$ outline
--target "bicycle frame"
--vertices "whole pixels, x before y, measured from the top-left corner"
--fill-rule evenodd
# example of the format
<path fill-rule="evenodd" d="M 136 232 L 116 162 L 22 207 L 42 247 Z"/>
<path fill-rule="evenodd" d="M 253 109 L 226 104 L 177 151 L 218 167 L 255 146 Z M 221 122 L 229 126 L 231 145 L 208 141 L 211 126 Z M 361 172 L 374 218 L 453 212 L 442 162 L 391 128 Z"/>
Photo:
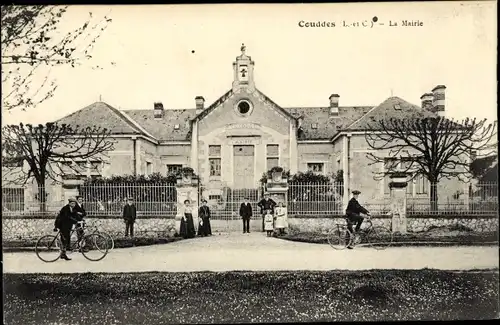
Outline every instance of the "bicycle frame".
<path fill-rule="evenodd" d="M 78 228 L 73 228 L 75 229 L 71 229 L 70 234 L 70 246 L 71 250 L 73 250 L 78 247 L 78 246 L 83 240 L 83 238 L 75 242 L 71 243 L 71 236 L 76 232 Z M 59 229 L 56 235 L 55 234 L 54 240 L 51 244 L 51 246 L 54 242 L 55 241 L 59 240 L 61 243 L 60 251 L 61 249 L 62 251 L 62 235 L 60 230 Z"/>

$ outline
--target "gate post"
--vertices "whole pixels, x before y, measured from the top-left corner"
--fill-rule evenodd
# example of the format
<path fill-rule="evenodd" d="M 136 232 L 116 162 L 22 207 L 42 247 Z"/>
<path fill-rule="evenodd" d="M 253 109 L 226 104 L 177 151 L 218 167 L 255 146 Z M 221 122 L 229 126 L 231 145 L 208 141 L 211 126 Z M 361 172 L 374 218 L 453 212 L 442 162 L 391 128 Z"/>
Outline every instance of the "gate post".
<path fill-rule="evenodd" d="M 266 185 L 265 189 L 269 194 L 272 199 L 278 204 L 281 202 L 283 203 L 285 210 L 285 220 L 288 220 L 288 209 L 287 205 L 288 199 L 288 190 L 289 188 L 288 183 L 288 179 L 285 177 L 283 177 L 283 172 L 275 171 L 270 179 L 268 179 Z M 288 228 L 288 222 L 286 222 L 286 228 Z"/>
<path fill-rule="evenodd" d="M 178 175 L 176 184 L 177 200 L 177 210 L 175 220 L 175 225 L 176 233 L 180 235 L 180 228 L 181 220 L 184 214 L 184 201 L 188 199 L 191 203 L 193 219 L 194 225 L 196 230 L 199 223 L 198 216 L 199 203 L 198 194 L 198 183 L 199 181 L 197 177 L 190 175 Z"/>
<path fill-rule="evenodd" d="M 391 196 L 391 203 L 392 225 L 392 232 L 394 233 L 407 234 L 406 202 L 407 203 L 406 193 L 407 181 L 407 174 L 403 172 L 398 172 L 390 175 L 391 180 L 389 184 Z"/>

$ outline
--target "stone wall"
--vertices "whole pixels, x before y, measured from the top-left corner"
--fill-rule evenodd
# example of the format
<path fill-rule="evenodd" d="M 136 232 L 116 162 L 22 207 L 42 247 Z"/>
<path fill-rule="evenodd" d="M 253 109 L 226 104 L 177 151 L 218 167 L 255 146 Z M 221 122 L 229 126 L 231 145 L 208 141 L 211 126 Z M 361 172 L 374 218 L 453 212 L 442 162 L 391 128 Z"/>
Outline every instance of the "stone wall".
<path fill-rule="evenodd" d="M 30 239 L 35 239 L 47 234 L 53 234 L 54 219 L 45 217 L 19 217 L 5 218 L 2 219 L 2 241 Z M 138 217 L 134 229 L 134 235 L 137 237 L 160 237 L 173 236 L 175 233 L 175 216 L 164 218 L 144 218 Z M 124 236 L 125 229 L 124 220 L 118 217 L 100 218 L 96 218 L 86 217 L 87 225 L 91 227 L 96 226 L 101 231 L 107 232 L 116 237 L 120 237 Z M 241 218 L 235 217 L 236 218 L 225 220 L 211 220 L 211 226 L 213 234 L 229 232 L 242 232 L 243 224 Z M 255 232 L 260 231 L 262 226 L 261 215 L 253 217 L 250 223 L 250 231 Z M 194 224 L 197 231 L 198 225 Z"/>
<path fill-rule="evenodd" d="M 460 225 L 471 229 L 476 232 L 490 232 L 498 230 L 498 216 L 486 217 L 466 216 L 451 216 L 449 217 L 408 217 L 407 222 L 408 228 L 408 232 L 422 232 L 434 227 L 451 226 Z M 336 224 L 340 222 L 344 222 L 343 218 L 316 218 L 288 217 L 290 228 L 302 232 L 315 232 L 326 233 Z M 387 217 L 374 217 L 372 220 L 374 226 L 383 226 L 390 229 L 391 222 L 391 218 Z"/>
<path fill-rule="evenodd" d="M 54 222 L 54 218 L 2 218 L 2 241 L 12 240 L 33 239 L 49 234 L 53 234 Z M 175 232 L 175 222 L 173 217 L 171 218 L 156 218 L 138 219 L 134 226 L 134 235 L 138 237 L 162 237 L 173 236 Z M 125 229 L 125 225 L 122 218 L 86 218 L 88 227 L 96 227 L 101 231 L 106 232 L 115 237 L 120 237 L 124 236 Z"/>
<path fill-rule="evenodd" d="M 426 231 L 433 227 L 461 225 L 472 229 L 477 232 L 490 232 L 498 230 L 498 217 L 493 217 L 412 217 L 408 218 L 408 232 L 419 232 Z M 53 232 L 54 218 L 26 217 L 7 218 L 3 217 L 2 222 L 2 241 L 12 240 L 33 239 Z M 136 237 L 160 237 L 173 236 L 175 232 L 175 217 L 159 218 L 158 217 L 138 218 L 134 229 Z M 290 228 L 302 232 L 316 232 L 325 233 L 331 229 L 333 225 L 339 222 L 344 222 L 342 218 L 316 218 L 288 217 Z M 107 218 L 93 218 L 87 217 L 88 226 L 97 226 L 99 230 L 107 232 L 116 237 L 124 236 L 125 226 L 122 219 L 117 217 Z M 227 220 L 211 220 L 212 234 L 228 232 L 241 232 L 243 226 L 240 217 Z M 250 232 L 256 232 L 261 231 L 262 223 L 260 215 L 253 217 L 250 223 Z M 372 220 L 375 225 L 381 225 L 390 228 L 391 219 L 387 217 L 374 217 Z"/>

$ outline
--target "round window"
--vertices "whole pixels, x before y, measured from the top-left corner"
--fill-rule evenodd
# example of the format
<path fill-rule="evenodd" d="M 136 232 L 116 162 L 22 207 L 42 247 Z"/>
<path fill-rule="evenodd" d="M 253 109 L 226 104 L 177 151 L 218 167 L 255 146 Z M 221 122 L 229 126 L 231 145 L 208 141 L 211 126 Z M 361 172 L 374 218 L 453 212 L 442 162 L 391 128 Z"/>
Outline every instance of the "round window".
<path fill-rule="evenodd" d="M 236 107 L 238 113 L 242 115 L 248 115 L 250 112 L 252 108 L 251 104 L 250 102 L 246 100 L 239 101 Z"/>

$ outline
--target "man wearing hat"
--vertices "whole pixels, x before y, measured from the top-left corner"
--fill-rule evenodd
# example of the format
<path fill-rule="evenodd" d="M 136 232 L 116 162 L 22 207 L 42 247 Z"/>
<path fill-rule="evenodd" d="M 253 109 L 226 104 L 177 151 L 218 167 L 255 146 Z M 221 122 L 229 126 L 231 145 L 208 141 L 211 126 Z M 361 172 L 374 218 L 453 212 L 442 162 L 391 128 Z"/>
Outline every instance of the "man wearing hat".
<path fill-rule="evenodd" d="M 71 250 L 70 241 L 70 235 L 72 227 L 80 218 L 78 217 L 76 208 L 77 200 L 72 197 L 68 199 L 68 204 L 63 207 L 58 214 L 55 221 L 54 226 L 54 231 L 60 230 L 61 236 L 62 245 L 61 250 L 61 259 L 67 260 L 71 260 L 67 255 L 65 250 Z"/>
<path fill-rule="evenodd" d="M 134 237 L 134 225 L 136 218 L 136 208 L 131 197 L 129 197 L 123 209 L 123 217 L 125 225 L 126 225 L 125 230 L 125 234 L 126 238 L 130 233 L 130 237 Z"/>
<path fill-rule="evenodd" d="M 362 213 L 368 215 L 369 211 L 359 204 L 358 199 L 359 195 L 361 192 L 357 190 L 352 191 L 353 196 L 350 200 L 347 207 L 346 211 L 346 215 L 348 219 L 348 228 L 351 233 L 354 233 L 352 226 L 354 224 L 356 224 L 355 232 L 359 231 L 361 226 L 364 219 L 360 214 Z M 348 248 L 352 248 L 349 244 Z"/>
<path fill-rule="evenodd" d="M 274 214 L 274 209 L 276 206 L 276 202 L 270 198 L 270 196 L 268 192 L 264 192 L 264 198 L 256 205 L 261 209 L 262 221 L 262 232 L 264 232 L 264 223 L 265 215 L 267 210 L 271 210 L 271 214 L 275 215 Z"/>

